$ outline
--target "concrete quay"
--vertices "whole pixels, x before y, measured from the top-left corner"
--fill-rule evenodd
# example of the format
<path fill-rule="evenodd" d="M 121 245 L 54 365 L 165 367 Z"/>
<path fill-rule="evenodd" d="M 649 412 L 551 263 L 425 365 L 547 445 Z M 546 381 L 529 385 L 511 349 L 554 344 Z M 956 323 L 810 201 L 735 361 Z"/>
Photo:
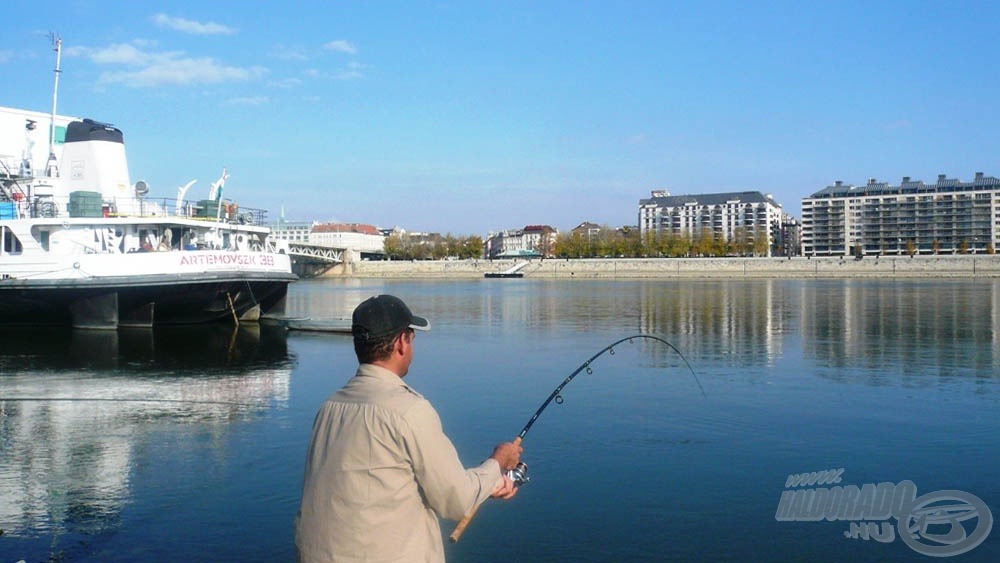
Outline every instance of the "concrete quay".
<path fill-rule="evenodd" d="M 521 270 L 525 278 L 540 279 L 632 279 L 655 278 L 801 278 L 805 279 L 840 278 L 1000 278 L 1000 255 L 950 255 L 946 256 L 870 256 L 858 261 L 850 257 L 840 258 L 652 258 L 556 259 L 534 260 Z M 328 271 L 323 277 L 392 278 L 439 278 L 443 279 L 482 278 L 486 272 L 501 272 L 521 261 L 517 260 L 479 260 L 393 261 L 349 261 Z"/>

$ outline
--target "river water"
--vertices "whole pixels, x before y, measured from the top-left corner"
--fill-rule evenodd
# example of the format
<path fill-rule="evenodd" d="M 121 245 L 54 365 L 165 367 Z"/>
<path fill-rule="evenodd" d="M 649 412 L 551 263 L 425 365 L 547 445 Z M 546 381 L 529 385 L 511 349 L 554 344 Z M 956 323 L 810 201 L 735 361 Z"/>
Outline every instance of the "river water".
<path fill-rule="evenodd" d="M 446 546 L 451 561 L 790 561 L 910 561 L 934 552 L 968 561 L 1000 561 L 1000 531 L 991 531 L 993 516 L 1000 516 L 1000 385 L 1000 282 L 986 280 L 520 281 L 305 280 L 291 286 L 289 315 L 347 318 L 357 302 L 380 292 L 397 294 L 433 323 L 432 332 L 420 333 L 408 383 L 433 402 L 464 461 L 471 465 L 488 455 L 494 442 L 513 439 L 553 389 L 583 362 L 616 340 L 641 333 L 663 337 L 680 351 L 697 374 L 697 381 L 676 351 L 651 339 L 626 340 L 593 361 L 542 414 L 523 442 L 531 480 L 510 502 L 484 505 L 459 543 Z M 0 339 L 0 561 L 294 561 L 293 526 L 311 421 L 320 403 L 352 374 L 356 364 L 349 336 L 221 326 L 148 331 L 3 331 Z M 816 484 L 795 484 L 793 475 L 829 470 Z"/>

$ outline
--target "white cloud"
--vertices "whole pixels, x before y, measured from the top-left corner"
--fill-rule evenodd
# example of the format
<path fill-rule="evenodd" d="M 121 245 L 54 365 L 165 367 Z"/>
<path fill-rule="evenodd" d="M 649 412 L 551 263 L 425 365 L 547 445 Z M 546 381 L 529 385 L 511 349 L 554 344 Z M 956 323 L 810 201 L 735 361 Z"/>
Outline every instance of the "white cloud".
<path fill-rule="evenodd" d="M 347 68 L 338 72 L 333 75 L 333 78 L 340 80 L 348 80 L 360 78 L 364 76 L 363 71 L 367 69 L 369 66 L 356 62 L 349 62 Z"/>
<path fill-rule="evenodd" d="M 329 71 L 313 68 L 309 68 L 302 71 L 303 75 L 309 78 L 344 80 L 351 80 L 365 77 L 363 71 L 369 68 L 370 66 L 355 62 L 350 62 L 343 68 Z"/>
<path fill-rule="evenodd" d="M 293 88 L 298 86 L 302 84 L 302 80 L 298 78 L 290 77 L 284 79 L 274 80 L 268 82 L 268 86 L 279 88 Z"/>
<path fill-rule="evenodd" d="M 187 58 L 164 60 L 135 71 L 106 72 L 101 75 L 101 83 L 121 83 L 131 87 L 149 87 L 167 85 L 182 85 L 219 83 L 227 81 L 244 81 L 259 78 L 268 72 L 262 67 L 254 67 L 242 68 L 223 65 L 210 58 Z"/>
<path fill-rule="evenodd" d="M 81 56 L 86 57 L 97 64 L 109 64 L 142 65 L 148 64 L 153 56 L 131 44 L 115 44 L 100 48 L 93 48 L 77 46 L 71 47 L 65 50 L 66 56 Z"/>
<path fill-rule="evenodd" d="M 349 54 L 356 54 L 358 51 L 356 47 L 351 43 L 345 40 L 335 40 L 322 45 L 325 50 Z"/>
<path fill-rule="evenodd" d="M 128 67 L 128 70 L 113 70 L 102 73 L 99 81 L 103 84 L 124 84 L 131 87 L 150 87 L 168 85 L 207 84 L 228 81 L 244 81 L 258 79 L 267 74 L 267 69 L 259 66 L 243 67 L 228 66 L 210 57 L 193 58 L 180 51 L 158 52 L 147 51 L 131 44 L 114 44 L 104 48 L 74 47 L 66 51 L 68 56 L 84 56 L 99 65 Z"/>
<path fill-rule="evenodd" d="M 169 16 L 163 13 L 158 13 L 153 16 L 153 21 L 157 25 L 185 33 L 200 35 L 231 35 L 236 33 L 236 30 L 227 26 L 213 22 L 204 23 L 177 17 Z"/>
<path fill-rule="evenodd" d="M 274 46 L 273 46 L 268 55 L 272 58 L 283 60 L 297 60 L 304 61 L 309 59 L 304 49 L 297 47 L 292 47 L 279 44 Z"/>
<path fill-rule="evenodd" d="M 257 106 L 265 104 L 269 102 L 269 98 L 266 96 L 255 96 L 251 97 L 238 97 L 227 100 L 227 104 L 232 105 Z"/>

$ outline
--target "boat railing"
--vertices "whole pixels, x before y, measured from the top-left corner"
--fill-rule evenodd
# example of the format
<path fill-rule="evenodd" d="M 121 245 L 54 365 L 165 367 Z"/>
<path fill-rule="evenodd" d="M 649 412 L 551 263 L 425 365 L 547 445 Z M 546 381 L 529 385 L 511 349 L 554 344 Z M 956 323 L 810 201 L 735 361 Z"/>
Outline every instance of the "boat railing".
<path fill-rule="evenodd" d="M 9 155 L 0 155 L 0 201 L 9 204 L 15 204 L 24 199 L 25 194 L 23 188 L 20 183 L 26 179 L 24 175 L 25 171 L 19 166 L 16 158 Z M 0 213 L 0 217 L 7 218 L 4 213 Z"/>
<path fill-rule="evenodd" d="M 2 154 L 0 157 L 0 179 L 5 180 L 12 180 L 19 179 L 19 161 L 15 156 Z"/>
<path fill-rule="evenodd" d="M 261 225 L 265 224 L 267 213 L 264 209 L 245 207 L 240 206 L 237 202 L 230 200 L 212 201 L 208 200 L 192 201 L 184 200 L 178 205 L 176 199 L 165 198 L 151 200 L 143 197 L 140 201 L 140 215 L 144 216 L 157 215 L 168 215 L 234 224 Z"/>
<path fill-rule="evenodd" d="M 220 202 L 203 200 L 198 202 L 182 200 L 179 205 L 176 199 L 135 198 L 118 204 L 102 202 L 100 208 L 94 207 L 72 211 L 64 198 L 62 202 L 51 196 L 36 196 L 29 202 L 16 184 L 6 184 L 0 198 L 0 203 L 7 202 L 18 218 L 95 217 L 179 217 L 231 224 L 266 226 L 267 210 L 240 206 L 234 201 L 224 200 Z"/>

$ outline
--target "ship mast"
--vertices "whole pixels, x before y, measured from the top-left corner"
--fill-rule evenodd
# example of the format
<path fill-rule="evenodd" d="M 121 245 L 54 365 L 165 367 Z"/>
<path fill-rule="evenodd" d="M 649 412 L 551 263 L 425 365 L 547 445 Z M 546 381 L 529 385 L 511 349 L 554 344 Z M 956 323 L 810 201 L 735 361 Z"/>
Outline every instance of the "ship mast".
<path fill-rule="evenodd" d="M 56 55 L 56 65 L 54 71 L 54 85 L 52 99 L 52 105 L 49 136 L 49 155 L 46 170 L 46 177 L 56 177 L 59 175 L 55 152 L 55 126 L 57 106 L 57 97 L 59 77 L 61 72 L 60 68 L 61 54 L 61 38 L 54 34 L 50 34 L 50 40 L 52 41 Z"/>

